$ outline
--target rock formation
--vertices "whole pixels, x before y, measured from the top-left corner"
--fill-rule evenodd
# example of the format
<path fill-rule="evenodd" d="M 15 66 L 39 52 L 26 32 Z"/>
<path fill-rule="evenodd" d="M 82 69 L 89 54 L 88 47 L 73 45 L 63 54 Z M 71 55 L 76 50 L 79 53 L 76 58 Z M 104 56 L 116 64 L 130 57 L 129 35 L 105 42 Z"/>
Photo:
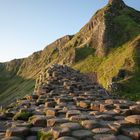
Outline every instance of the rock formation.
<path fill-rule="evenodd" d="M 46 69 L 37 80 L 36 85 L 35 92 L 31 96 L 27 96 L 13 103 L 3 110 L 3 112 L 1 108 L 0 119 L 0 139 L 3 140 L 140 140 L 140 102 L 135 102 L 123 99 L 109 95 L 101 86 L 95 83 L 91 82 L 89 78 L 85 75 L 67 66 L 55 64 Z"/>

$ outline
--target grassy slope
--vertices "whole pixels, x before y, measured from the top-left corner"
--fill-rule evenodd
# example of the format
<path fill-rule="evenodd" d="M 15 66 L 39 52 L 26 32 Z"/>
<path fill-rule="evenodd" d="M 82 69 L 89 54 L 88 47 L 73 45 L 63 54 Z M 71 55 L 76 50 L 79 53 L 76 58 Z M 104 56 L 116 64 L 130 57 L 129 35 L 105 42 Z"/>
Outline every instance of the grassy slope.
<path fill-rule="evenodd" d="M 79 61 L 76 65 L 75 63 L 74 68 L 81 70 L 83 72 L 90 72 L 94 71 L 97 73 L 99 82 L 100 83 L 105 87 L 107 88 L 108 83 L 111 81 L 111 78 L 117 75 L 120 69 L 125 69 L 131 73 L 133 73 L 133 77 L 127 77 L 129 78 L 119 82 L 124 85 L 122 86 L 124 87 L 122 91 L 119 91 L 120 94 L 125 97 L 128 97 L 135 100 L 139 100 L 140 98 L 140 85 L 139 87 L 140 79 L 140 66 L 138 62 L 140 62 L 139 56 L 140 54 L 135 49 L 131 41 L 129 42 L 128 42 L 122 46 L 117 47 L 111 50 L 111 53 L 107 56 L 103 58 L 99 58 L 93 55 L 89 55 L 87 58 L 82 61 Z"/>
<path fill-rule="evenodd" d="M 20 98 L 28 94 L 31 94 L 33 91 L 35 82 L 32 80 L 26 80 L 19 77 L 14 77 L 11 79 L 6 80 L 5 84 L 6 83 L 9 83 L 6 86 L 4 85 L 6 88 L 2 93 L 1 91 L 0 98 L 0 105 L 8 104 L 16 99 Z"/>
<path fill-rule="evenodd" d="M 140 38 L 139 33 L 140 35 L 140 22 L 136 20 L 138 19 L 133 19 L 133 14 L 140 14 L 130 8 L 126 8 L 120 12 L 121 14 L 114 19 L 114 22 L 119 26 L 122 31 L 122 35 L 118 40 L 121 42 L 125 42 L 124 40 L 128 39 L 129 36 L 130 40 L 131 41 L 126 41 L 127 42 L 121 46 L 116 46 L 110 50 L 110 52 L 106 57 L 102 58 L 97 57 L 93 54 L 89 55 L 85 59 L 74 64 L 73 67 L 80 70 L 82 72 L 91 72 L 95 71 L 97 73 L 99 82 L 100 83 L 106 88 L 107 88 L 108 82 L 109 84 L 112 78 L 113 77 L 117 75 L 120 69 L 125 69 L 130 72 L 134 76 L 129 76 L 128 79 L 124 79 L 123 81 L 118 81 L 123 85 L 123 89 L 119 92 L 122 96 L 131 98 L 132 99 L 136 100 L 140 99 L 140 85 L 139 87 L 140 79 L 140 64 L 139 66 L 140 61 L 139 57 L 140 53 L 135 49 L 132 42 L 138 41 L 137 40 L 137 38 Z"/>
<path fill-rule="evenodd" d="M 53 47 L 51 49 L 50 47 L 46 50 L 45 48 L 44 51 L 35 53 L 22 61 L 19 63 L 12 61 L 6 64 L 5 65 L 4 70 L 2 66 L 0 68 L 0 105 L 5 105 L 15 100 L 33 92 L 35 84 L 35 80 L 37 76 L 41 69 L 43 69 L 48 62 L 48 56 L 52 53 Z M 55 58 L 54 54 L 52 60 Z M 17 68 L 14 67 L 17 66 Z"/>
<path fill-rule="evenodd" d="M 94 71 L 97 73 L 99 82 L 100 83 L 105 87 L 107 88 L 107 84 L 111 81 L 111 78 L 117 75 L 120 69 L 124 68 L 132 73 L 135 73 L 135 66 L 134 55 L 135 49 L 132 45 L 131 47 L 131 42 L 130 42 L 126 44 L 113 50 L 112 51 L 107 57 L 103 58 L 98 58 L 92 55 L 88 56 L 85 60 L 78 63 L 74 65 L 74 68 L 78 69 L 85 73 Z M 127 88 L 123 89 L 125 90 L 120 92 L 124 95 L 129 97 L 135 99 L 134 93 L 135 94 L 137 94 L 139 99 L 140 99 L 140 89 L 138 79 L 139 81 L 139 77 L 135 76 L 131 79 L 133 81 L 131 81 L 127 79 L 123 81 L 121 81 L 124 85 L 125 83 L 125 88 L 127 85 Z M 129 62 L 129 65 L 125 65 L 126 61 Z M 140 73 L 140 71 L 137 71 L 138 76 Z M 131 94 L 132 93 L 134 94 Z"/>
<path fill-rule="evenodd" d="M 8 104 L 9 103 L 13 101 L 18 98 L 22 97 L 27 94 L 29 94 L 33 91 L 34 83 L 35 83 L 34 80 L 28 79 L 26 79 L 22 77 L 16 75 L 16 69 L 15 72 L 12 72 L 15 70 L 10 71 L 11 68 L 15 68 L 12 64 L 11 66 L 7 66 L 7 70 L 3 69 L 2 68 L 1 66 L 0 69 L 1 67 L 0 72 L 0 105 Z"/>

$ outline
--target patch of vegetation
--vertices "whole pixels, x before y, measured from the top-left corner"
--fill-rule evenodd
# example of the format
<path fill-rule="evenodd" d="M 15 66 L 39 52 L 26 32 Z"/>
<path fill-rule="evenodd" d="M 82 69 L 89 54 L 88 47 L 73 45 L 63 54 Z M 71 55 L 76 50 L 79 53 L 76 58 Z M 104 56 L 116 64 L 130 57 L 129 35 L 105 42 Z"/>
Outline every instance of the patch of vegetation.
<path fill-rule="evenodd" d="M 33 114 L 30 112 L 21 111 L 21 112 L 16 113 L 13 118 L 13 120 L 23 120 L 27 121 L 29 118 L 29 116 L 30 118 Z"/>
<path fill-rule="evenodd" d="M 90 55 L 94 55 L 95 49 L 87 46 L 80 48 L 76 48 L 76 55 L 75 62 L 81 61 L 86 58 Z"/>
<path fill-rule="evenodd" d="M 140 98 L 140 85 L 139 87 L 140 79 L 140 70 L 137 70 L 137 73 L 135 69 L 139 69 L 135 67 L 138 66 L 140 69 L 140 65 L 136 64 L 138 60 L 136 61 L 134 58 L 140 54 L 135 55 L 137 54 L 133 53 L 135 52 L 135 47 L 130 43 L 132 42 L 129 42 L 124 45 L 113 49 L 112 49 L 111 53 L 107 56 L 103 58 L 99 58 L 91 55 L 82 61 L 80 61 L 74 65 L 73 66 L 74 68 L 79 70 L 82 72 L 87 73 L 92 72 L 96 72 L 98 76 L 98 80 L 100 84 L 101 84 L 106 88 L 108 88 L 108 84 L 111 82 L 112 78 L 118 75 L 120 69 L 125 69 L 125 70 L 130 72 L 132 74 L 125 79 L 118 81 L 123 87 L 119 92 L 121 96 L 126 98 L 130 98 L 134 100 L 139 100 Z"/>
<path fill-rule="evenodd" d="M 54 140 L 54 139 L 51 133 L 49 132 L 45 132 L 42 130 L 38 132 L 38 140 Z"/>
<path fill-rule="evenodd" d="M 4 112 L 7 111 L 3 108 L 0 108 L 0 114 L 6 113 Z"/>
<path fill-rule="evenodd" d="M 121 30 L 122 34 L 121 39 L 123 43 L 125 40 L 132 39 L 137 36 L 140 32 L 140 23 L 135 21 L 131 15 L 133 15 L 131 14 L 135 12 L 130 8 L 124 8 L 121 12 L 120 10 L 120 15 L 115 18 L 114 21 L 116 23 L 117 23 Z"/>
<path fill-rule="evenodd" d="M 35 82 L 34 80 L 29 79 L 25 79 L 15 76 L 16 77 L 8 78 L 3 78 L 3 80 L 0 80 L 2 84 L 0 84 L 1 91 L 0 96 L 0 105 L 7 105 L 16 100 L 17 99 L 21 98 L 28 94 L 28 95 L 31 94 L 32 94 L 34 88 Z"/>

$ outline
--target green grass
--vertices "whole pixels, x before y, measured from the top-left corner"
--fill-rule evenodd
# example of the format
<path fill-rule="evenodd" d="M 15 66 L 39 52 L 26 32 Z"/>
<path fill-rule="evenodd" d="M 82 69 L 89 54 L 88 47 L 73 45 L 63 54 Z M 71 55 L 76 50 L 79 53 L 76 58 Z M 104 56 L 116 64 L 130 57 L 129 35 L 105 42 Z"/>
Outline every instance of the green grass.
<path fill-rule="evenodd" d="M 2 80 L 3 84 L 2 83 L 0 87 L 1 87 L 0 101 L 0 105 L 5 105 L 10 103 L 16 100 L 17 99 L 21 98 L 26 95 L 32 94 L 34 88 L 35 82 L 34 80 L 30 79 L 24 79 L 16 76 L 10 79 L 4 79 Z"/>
<path fill-rule="evenodd" d="M 49 132 L 45 132 L 42 130 L 43 131 L 39 131 L 38 134 L 38 140 L 54 140 L 52 134 Z"/>
<path fill-rule="evenodd" d="M 13 120 L 23 120 L 27 121 L 29 118 L 30 117 L 33 115 L 31 112 L 19 111 L 21 112 L 16 113 L 13 118 Z"/>
<path fill-rule="evenodd" d="M 131 42 L 129 42 L 124 45 L 113 49 L 112 49 L 111 53 L 107 56 L 103 58 L 99 58 L 93 55 L 88 56 L 87 58 L 82 61 L 78 62 L 77 64 L 73 65 L 74 68 L 79 70 L 84 73 L 95 72 L 97 73 L 98 77 L 98 81 L 106 88 L 108 88 L 108 83 L 110 83 L 112 78 L 113 77 L 117 75 L 120 69 L 124 69 L 128 71 L 133 75 L 131 77 L 131 75 L 127 78 L 129 79 L 125 79 L 122 81 L 117 81 L 122 84 L 124 88 L 119 91 L 119 93 L 121 96 L 130 98 L 134 100 L 139 100 L 140 98 L 140 85 L 139 87 L 140 79 L 140 71 L 139 69 L 136 73 L 136 67 L 137 65 L 140 69 L 140 65 L 136 64 L 138 60 L 137 61 L 133 58 L 136 57 L 135 50 L 135 48 Z M 138 53 L 137 56 L 139 55 Z M 137 58 L 139 58 L 138 56 Z"/>
<path fill-rule="evenodd" d="M 94 54 L 95 53 L 95 49 L 90 47 L 85 46 L 85 47 L 80 48 L 76 48 L 76 55 L 75 62 L 76 62 L 80 61 L 84 59 L 90 55 Z"/>
<path fill-rule="evenodd" d="M 140 33 L 140 20 L 134 18 L 140 16 L 140 13 L 139 13 L 134 10 L 130 8 L 124 8 L 120 13 L 119 15 L 114 18 L 113 19 L 113 23 L 117 25 L 119 27 L 118 31 L 121 35 L 122 36 L 119 35 L 117 39 L 118 41 L 116 45 L 114 48 L 110 48 L 109 53 L 108 55 L 102 58 L 97 57 L 93 54 L 85 55 L 84 59 L 80 59 L 81 57 L 79 52 L 78 57 L 79 58 L 77 63 L 73 65 L 74 68 L 79 70 L 82 72 L 87 73 L 92 72 L 96 72 L 98 76 L 98 80 L 100 84 L 101 84 L 106 88 L 108 88 L 108 85 L 111 81 L 112 77 L 115 77 L 118 73 L 120 69 L 124 69 L 130 73 L 130 75 L 125 79 L 118 81 L 118 83 L 122 85 L 123 89 L 122 87 L 118 92 L 118 94 L 125 98 L 130 98 L 134 100 L 139 100 L 140 98 L 140 85 L 139 87 L 140 81 L 140 58 L 139 60 L 140 51 L 136 50 L 135 45 L 130 43 L 137 41 L 135 39 Z M 83 55 L 84 51 L 80 53 Z M 135 15 L 135 16 L 132 15 L 136 14 Z"/>
<path fill-rule="evenodd" d="M 92 55 L 88 56 L 85 60 L 81 61 L 78 63 L 74 65 L 74 68 L 78 69 L 82 72 L 93 72 L 93 71 L 97 72 L 100 84 L 101 82 L 104 87 L 108 86 L 107 85 L 107 82 L 111 80 L 111 78 L 115 76 L 118 72 L 121 67 L 123 67 L 125 60 L 131 58 L 130 54 L 131 55 L 133 50 L 134 49 L 130 47 L 130 48 L 126 46 L 123 46 L 116 49 L 112 50 L 112 54 L 111 52 L 107 57 L 102 58 L 98 58 L 98 57 Z M 134 62 L 130 62 L 132 63 Z M 132 65 L 134 64 L 130 64 Z"/>
<path fill-rule="evenodd" d="M 115 18 L 114 21 L 119 27 L 120 27 L 121 31 L 122 34 L 120 40 L 121 38 L 120 43 L 121 41 L 123 42 L 128 40 L 129 39 L 133 39 L 138 35 L 140 34 L 140 24 L 139 20 L 137 23 L 133 18 L 133 15 L 132 15 L 134 12 L 134 10 L 130 8 L 124 8 L 121 12 L 120 10 L 120 15 Z"/>

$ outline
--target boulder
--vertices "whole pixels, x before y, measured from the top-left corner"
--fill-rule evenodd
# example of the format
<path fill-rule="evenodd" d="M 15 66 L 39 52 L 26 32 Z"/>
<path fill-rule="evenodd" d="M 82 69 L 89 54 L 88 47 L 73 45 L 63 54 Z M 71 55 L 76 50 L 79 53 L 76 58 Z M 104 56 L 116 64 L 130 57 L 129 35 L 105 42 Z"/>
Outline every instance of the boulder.
<path fill-rule="evenodd" d="M 92 104 L 91 102 L 90 109 L 96 111 L 100 111 L 100 103 L 93 102 Z"/>
<path fill-rule="evenodd" d="M 117 138 L 117 140 L 133 140 L 133 139 L 127 136 L 122 135 L 118 135 Z"/>
<path fill-rule="evenodd" d="M 47 126 L 47 118 L 43 115 L 35 115 L 29 118 L 29 122 L 35 126 L 36 127 L 43 127 Z"/>
<path fill-rule="evenodd" d="M 8 137 L 16 136 L 19 137 L 24 137 L 28 136 L 30 131 L 29 132 L 29 128 L 23 127 L 12 127 L 14 128 L 10 128 L 6 130 L 6 132 L 5 136 Z"/>
<path fill-rule="evenodd" d="M 140 128 L 135 126 L 129 126 L 127 127 L 122 127 L 121 129 L 121 133 L 129 137 L 130 137 L 135 140 L 139 140 L 140 138 Z"/>
<path fill-rule="evenodd" d="M 83 140 L 85 138 L 94 136 L 93 135 L 93 133 L 89 130 L 76 130 L 72 132 L 72 136 L 73 136 L 81 140 Z"/>
<path fill-rule="evenodd" d="M 56 116 L 57 115 L 57 111 L 56 110 L 52 108 L 53 109 L 47 109 L 46 114 L 46 116 Z"/>
<path fill-rule="evenodd" d="M 55 125 L 60 125 L 60 124 L 68 122 L 68 120 L 64 118 L 51 118 L 53 119 L 48 119 L 47 122 L 47 126 L 50 127 L 54 126 Z"/>
<path fill-rule="evenodd" d="M 98 134 L 108 134 L 112 133 L 112 130 L 108 128 L 104 128 L 100 127 L 101 128 L 96 128 L 92 130 L 93 133 Z"/>
<path fill-rule="evenodd" d="M 92 129 L 97 127 L 100 126 L 98 122 L 95 120 L 86 120 L 81 122 L 82 126 L 86 128 L 87 129 Z"/>
<path fill-rule="evenodd" d="M 71 121 L 78 121 L 87 120 L 88 118 L 88 116 L 86 115 L 74 115 L 76 116 L 72 116 L 68 119 Z"/>
<path fill-rule="evenodd" d="M 48 107 L 46 108 L 51 107 L 55 107 L 56 103 L 57 102 L 51 101 L 50 102 L 46 102 L 45 105 L 45 107 Z"/>
<path fill-rule="evenodd" d="M 127 117 L 126 116 L 125 120 L 131 123 L 138 124 L 140 124 L 140 115 L 132 115 Z"/>
<path fill-rule="evenodd" d="M 80 101 L 79 105 L 81 106 L 79 107 L 85 108 L 89 108 L 90 106 L 90 101 L 86 100 L 84 101 Z"/>
<path fill-rule="evenodd" d="M 66 114 L 66 118 L 68 118 L 75 115 L 80 115 L 81 112 L 78 110 L 69 110 Z"/>
<path fill-rule="evenodd" d="M 140 115 L 140 104 L 138 105 L 130 106 L 130 109 L 133 115 Z"/>
<path fill-rule="evenodd" d="M 81 129 L 81 125 L 78 123 L 68 122 L 70 123 L 64 123 L 60 125 L 62 128 L 69 128 L 71 130 L 76 130 Z"/>
<path fill-rule="evenodd" d="M 67 136 L 70 135 L 70 129 L 65 127 L 66 128 L 57 127 L 55 127 L 51 129 L 51 133 L 52 133 L 54 138 L 56 139 L 63 136 Z"/>
<path fill-rule="evenodd" d="M 98 134 L 93 137 L 94 139 L 95 140 L 117 140 L 117 137 L 115 135 L 109 134 Z"/>

